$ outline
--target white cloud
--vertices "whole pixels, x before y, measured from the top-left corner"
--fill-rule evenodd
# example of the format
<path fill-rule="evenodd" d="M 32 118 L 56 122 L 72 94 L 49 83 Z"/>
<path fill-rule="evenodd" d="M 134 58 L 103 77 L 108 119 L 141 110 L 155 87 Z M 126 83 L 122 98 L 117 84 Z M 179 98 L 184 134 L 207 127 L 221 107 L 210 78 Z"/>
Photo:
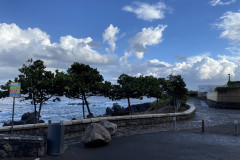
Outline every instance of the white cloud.
<path fill-rule="evenodd" d="M 124 5 L 123 10 L 129 12 L 136 14 L 137 18 L 142 19 L 147 21 L 151 21 L 155 19 L 163 19 L 165 16 L 165 11 L 169 9 L 168 8 L 163 2 L 159 2 L 155 4 L 151 5 L 147 3 L 139 2 L 134 2 L 132 6 L 125 6 Z"/>
<path fill-rule="evenodd" d="M 208 3 L 212 6 L 223 5 L 221 6 L 228 5 L 229 5 L 236 2 L 236 0 L 229 0 L 231 1 L 227 0 L 229 1 L 224 0 L 226 1 L 218 0 L 213 0 Z"/>
<path fill-rule="evenodd" d="M 197 89 L 197 86 L 203 84 L 214 84 L 221 85 L 226 83 L 228 75 L 230 73 L 233 80 L 239 80 L 240 78 L 239 69 L 240 71 L 240 63 L 231 61 L 221 56 L 219 59 L 214 59 L 210 57 L 206 54 L 203 55 L 195 56 L 187 58 L 185 62 L 177 63 L 170 64 L 166 62 L 157 59 L 147 60 L 141 64 L 141 62 L 131 63 L 127 62 L 119 65 L 107 70 L 101 67 L 101 72 L 107 74 L 114 74 L 113 77 L 118 77 L 120 74 L 125 73 L 133 76 L 142 74 L 140 75 L 146 76 L 151 75 L 157 77 L 166 77 L 171 74 L 178 75 L 182 75 L 182 76 L 190 89 Z"/>
<path fill-rule="evenodd" d="M 117 39 L 116 34 L 118 34 L 120 30 L 118 27 L 114 27 L 111 23 L 110 26 L 104 31 L 103 36 L 103 40 L 104 42 L 107 41 L 111 48 L 111 49 L 113 53 L 116 47 L 116 44 L 115 43 Z M 109 50 L 108 47 L 107 50 Z"/>
<path fill-rule="evenodd" d="M 215 25 L 220 29 L 223 30 L 220 36 L 222 38 L 226 38 L 233 42 L 238 43 L 240 40 L 240 12 L 234 12 L 228 11 L 230 12 L 226 12 L 222 17 L 220 17 L 221 22 Z"/>
<path fill-rule="evenodd" d="M 165 25 L 159 25 L 155 28 L 151 28 L 153 27 L 147 28 L 143 28 L 141 32 L 137 33 L 134 37 L 130 39 L 130 48 L 131 52 L 135 54 L 138 57 L 136 58 L 142 59 L 144 55 L 144 51 L 145 53 L 147 50 L 146 46 L 150 46 L 158 44 L 162 42 L 163 40 L 162 36 L 163 36 L 162 32 L 164 31 L 167 26 Z"/>
<path fill-rule="evenodd" d="M 166 62 L 160 61 L 157 59 L 152 59 L 154 60 L 150 60 L 146 62 L 148 67 L 157 67 L 161 68 L 166 67 L 171 67 L 172 65 Z"/>
<path fill-rule="evenodd" d="M 32 58 L 35 60 L 38 59 L 42 59 L 49 68 L 53 68 L 66 69 L 74 62 L 78 62 L 93 65 L 107 65 L 115 63 L 117 56 L 114 54 L 102 54 L 95 50 L 94 47 L 95 42 L 93 41 L 91 37 L 83 38 L 75 38 L 70 35 L 60 37 L 60 43 L 50 43 L 50 36 L 46 33 L 37 28 L 22 29 L 15 24 L 10 24 L 2 23 L 0 26 L 0 64 L 1 68 L 0 73 L 2 75 L 7 79 L 14 73 L 17 77 L 18 68 L 22 66 L 26 61 L 27 59 Z M 7 75 L 5 70 L 11 71 Z M 14 70 L 16 72 L 12 72 Z"/>
<path fill-rule="evenodd" d="M 5 50 L 9 51 L 10 50 L 14 48 L 16 48 L 20 46 L 30 45 L 36 43 L 34 44 L 45 45 L 50 45 L 50 42 L 49 37 L 46 33 L 41 31 L 40 29 L 36 28 L 33 29 L 29 28 L 27 30 L 23 30 L 19 28 L 16 24 L 12 24 L 0 23 L 0 51 Z"/>
<path fill-rule="evenodd" d="M 83 38 L 75 38 L 69 35 L 60 37 L 60 43 L 51 43 L 48 35 L 44 32 L 37 28 L 33 29 L 29 28 L 26 30 L 20 28 L 15 24 L 8 24 L 2 23 L 0 26 L 0 49 L 1 65 L 4 66 L 7 64 L 10 65 L 17 65 L 22 64 L 29 58 L 35 58 L 33 59 L 41 58 L 49 63 L 49 65 L 54 64 L 60 66 L 64 63 L 71 63 L 77 61 L 82 63 L 95 64 L 109 64 L 113 63 L 115 56 L 113 55 L 104 55 L 99 53 L 92 47 L 94 42 L 91 37 Z"/>

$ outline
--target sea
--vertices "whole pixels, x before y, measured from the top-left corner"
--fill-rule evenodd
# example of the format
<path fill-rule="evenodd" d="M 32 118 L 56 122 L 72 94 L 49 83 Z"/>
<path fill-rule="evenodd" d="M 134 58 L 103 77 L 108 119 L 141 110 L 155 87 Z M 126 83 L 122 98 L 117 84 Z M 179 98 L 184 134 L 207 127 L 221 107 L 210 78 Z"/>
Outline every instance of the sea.
<path fill-rule="evenodd" d="M 53 97 L 50 99 L 42 106 L 41 117 L 40 119 L 45 121 L 47 123 L 49 119 L 53 122 L 65 121 L 72 120 L 72 118 L 81 119 L 83 118 L 82 107 L 81 102 L 83 101 L 80 99 L 70 99 L 66 97 L 60 97 L 61 101 L 52 101 L 57 97 Z M 108 107 L 112 107 L 114 103 L 118 103 L 119 105 L 123 107 L 127 107 L 127 99 L 125 99 L 113 101 L 111 99 L 101 96 L 92 96 L 87 99 L 89 103 L 90 109 L 93 114 L 95 117 L 106 113 L 106 108 Z M 8 97 L 0 99 L 0 126 L 1 126 L 6 122 L 10 122 L 12 119 L 13 102 L 13 98 L 11 97 Z M 25 113 L 30 112 L 34 112 L 34 106 L 32 105 L 30 100 L 26 100 L 22 97 L 18 98 L 15 98 L 14 121 L 18 121 L 21 120 L 21 116 Z M 131 104 L 139 104 L 143 103 L 152 102 L 156 100 L 155 98 L 151 98 L 143 97 L 143 99 L 142 100 L 138 99 L 130 99 Z M 85 106 L 85 115 L 87 115 L 88 114 L 87 109 Z"/>

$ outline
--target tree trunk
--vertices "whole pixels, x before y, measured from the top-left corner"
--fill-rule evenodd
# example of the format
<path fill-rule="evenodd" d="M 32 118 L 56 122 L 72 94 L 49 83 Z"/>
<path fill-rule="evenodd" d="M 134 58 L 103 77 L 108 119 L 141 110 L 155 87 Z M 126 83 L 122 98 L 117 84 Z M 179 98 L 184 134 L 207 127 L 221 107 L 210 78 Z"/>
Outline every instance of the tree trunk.
<path fill-rule="evenodd" d="M 83 115 L 83 119 L 85 119 L 85 115 L 84 104 L 84 99 L 82 95 L 82 105 Z"/>
<path fill-rule="evenodd" d="M 90 117 L 92 113 L 91 112 L 86 98 L 85 94 L 83 94 L 85 103 L 86 103 L 87 108 L 89 115 Z"/>
<path fill-rule="evenodd" d="M 36 114 L 37 110 L 36 112 L 37 108 L 36 110 L 36 104 L 35 100 L 33 100 L 34 106 L 34 124 L 36 124 L 36 119 L 37 115 Z"/>
<path fill-rule="evenodd" d="M 130 103 L 130 98 L 127 98 L 128 102 L 128 107 L 130 111 L 131 116 L 132 114 L 132 109 Z"/>
<path fill-rule="evenodd" d="M 38 115 L 37 119 L 37 123 L 39 123 L 40 115 L 43 102 L 40 102 Z"/>
<path fill-rule="evenodd" d="M 177 110 L 176 107 L 177 109 L 176 102 L 176 98 L 174 98 L 174 103 L 175 112 L 176 114 Z"/>

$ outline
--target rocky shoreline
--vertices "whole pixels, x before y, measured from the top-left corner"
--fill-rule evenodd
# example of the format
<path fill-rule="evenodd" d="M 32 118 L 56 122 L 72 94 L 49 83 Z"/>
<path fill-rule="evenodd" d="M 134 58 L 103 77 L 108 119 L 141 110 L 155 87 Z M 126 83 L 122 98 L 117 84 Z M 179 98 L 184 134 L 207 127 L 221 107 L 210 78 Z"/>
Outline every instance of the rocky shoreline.
<path fill-rule="evenodd" d="M 106 109 L 106 114 L 104 115 L 111 116 L 117 116 L 128 115 L 130 114 L 130 110 L 129 107 L 125 108 L 116 103 L 114 103 L 112 108 L 108 107 Z M 144 104 L 139 104 L 131 105 L 132 111 L 134 113 L 142 112 L 146 112 L 151 106 L 151 103 L 142 103 Z"/>

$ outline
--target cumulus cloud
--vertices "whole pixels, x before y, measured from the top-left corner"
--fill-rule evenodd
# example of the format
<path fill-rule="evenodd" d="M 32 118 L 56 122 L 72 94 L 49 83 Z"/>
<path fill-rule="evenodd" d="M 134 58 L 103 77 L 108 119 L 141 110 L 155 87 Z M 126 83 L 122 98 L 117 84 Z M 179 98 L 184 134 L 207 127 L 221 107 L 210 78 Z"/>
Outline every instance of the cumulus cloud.
<path fill-rule="evenodd" d="M 1 75 L 5 75 L 6 79 L 8 77 L 4 71 L 9 70 L 17 76 L 18 71 L 17 68 L 21 67 L 23 63 L 25 63 L 27 59 L 31 58 L 35 59 L 42 59 L 48 67 L 53 68 L 66 69 L 74 62 L 78 62 L 93 65 L 107 65 L 115 63 L 116 55 L 112 54 L 102 54 L 95 50 L 94 47 L 96 43 L 93 41 L 91 37 L 83 38 L 75 38 L 70 35 L 60 37 L 60 43 L 50 43 L 50 36 L 46 33 L 37 28 L 22 29 L 15 24 L 0 23 L 0 65 L 2 70 L 0 70 Z M 16 70 L 15 73 L 11 71 Z"/>
<path fill-rule="evenodd" d="M 225 84 L 227 81 L 228 74 L 231 74 L 232 79 L 238 80 L 240 77 L 239 71 L 240 69 L 240 62 L 234 62 L 229 60 L 224 57 L 219 57 L 219 59 L 214 59 L 209 56 L 209 54 L 204 54 L 202 55 L 194 56 L 186 58 L 186 60 L 182 62 L 172 64 L 162 61 L 158 59 L 147 60 L 141 64 L 140 62 L 132 63 L 127 62 L 118 66 L 113 67 L 114 73 L 114 77 L 118 77 L 120 74 L 125 73 L 133 76 L 140 75 L 146 76 L 151 75 L 157 77 L 166 77 L 171 74 L 176 75 L 182 75 L 182 76 L 190 89 L 197 89 L 197 85 L 207 84 L 207 85 L 211 84 L 215 84 L 220 85 Z M 106 74 L 113 74 L 112 70 L 106 70 L 102 69 L 102 72 Z"/>
<path fill-rule="evenodd" d="M 0 50 L 1 64 L 4 65 L 7 63 L 14 65 L 15 64 L 22 64 L 28 58 L 41 58 L 45 59 L 49 62 L 56 63 L 61 67 L 61 63 L 65 63 L 67 62 L 71 63 L 75 61 L 78 61 L 82 63 L 95 64 L 105 64 L 112 63 L 115 55 L 104 55 L 97 52 L 93 47 L 93 41 L 91 37 L 83 38 L 75 38 L 69 35 L 60 37 L 60 43 L 51 43 L 49 38 L 51 37 L 46 33 L 37 28 L 33 29 L 29 28 L 25 30 L 20 28 L 15 24 L 8 24 L 2 23 L 0 26 Z"/>
<path fill-rule="evenodd" d="M 225 1 L 219 0 L 213 0 L 208 3 L 212 6 L 222 5 L 220 6 L 229 5 L 236 2 L 236 0 Z"/>
<path fill-rule="evenodd" d="M 238 12 L 234 12 L 228 11 L 230 12 L 226 12 L 221 18 L 220 16 L 220 22 L 217 24 L 216 25 L 219 29 L 223 30 L 220 36 L 222 38 L 226 38 L 233 42 L 238 43 L 240 40 L 240 11 Z"/>
<path fill-rule="evenodd" d="M 148 60 L 146 63 L 148 67 L 165 68 L 163 67 L 171 67 L 172 65 L 166 62 L 160 61 L 158 59 L 154 59 L 152 60 Z"/>
<path fill-rule="evenodd" d="M 115 43 L 117 39 L 116 34 L 118 34 L 120 30 L 118 27 L 114 27 L 111 23 L 110 26 L 104 31 L 103 36 L 103 40 L 104 42 L 107 41 L 111 48 L 111 49 L 113 53 L 116 47 L 116 44 Z M 108 48 L 105 50 L 109 50 Z"/>
<path fill-rule="evenodd" d="M 142 19 L 147 21 L 151 21 L 155 19 L 162 19 L 166 16 L 165 15 L 166 10 L 170 10 L 169 9 L 163 2 L 159 2 L 155 4 L 151 4 L 140 2 L 134 2 L 132 6 L 130 6 L 128 5 L 123 7 L 123 10 L 129 12 L 136 14 L 137 18 Z"/>
<path fill-rule="evenodd" d="M 151 28 L 153 27 L 147 28 L 143 28 L 141 32 L 137 33 L 134 37 L 130 39 L 130 50 L 135 54 L 137 58 L 142 59 L 144 55 L 144 51 L 145 53 L 147 50 L 146 46 L 150 46 L 158 44 L 162 42 L 163 40 L 162 35 L 163 37 L 163 32 L 167 26 L 165 25 L 159 25 L 155 28 Z"/>

